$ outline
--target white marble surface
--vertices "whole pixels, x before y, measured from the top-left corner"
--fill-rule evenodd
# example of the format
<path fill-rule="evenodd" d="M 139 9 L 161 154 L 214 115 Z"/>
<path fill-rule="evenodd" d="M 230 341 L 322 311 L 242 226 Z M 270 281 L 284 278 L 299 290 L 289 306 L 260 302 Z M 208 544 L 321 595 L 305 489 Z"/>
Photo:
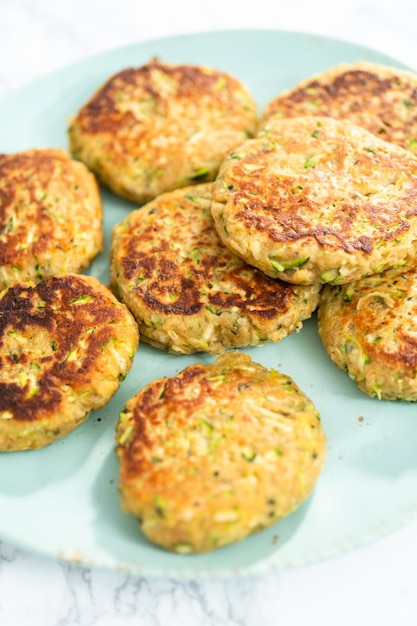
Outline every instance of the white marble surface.
<path fill-rule="evenodd" d="M 124 626 L 136 625 L 227 626 L 360 625 L 369 624 L 407 626 L 417 625 L 417 520 L 370 546 L 329 561 L 293 571 L 250 578 L 198 581 L 147 579 L 124 574 L 83 569 L 49 560 L 23 551 L 0 541 L 0 625 L 5 626 Z M 414 0 L 353 0 L 344 3 L 322 0 L 211 0 L 205 3 L 186 0 L 151 2 L 136 0 L 0 0 L 0 95 L 34 78 L 90 54 L 149 38 L 184 32 L 229 28 L 259 27 L 306 31 L 338 37 L 373 47 L 417 68 L 417 39 L 415 32 L 417 5 Z"/>

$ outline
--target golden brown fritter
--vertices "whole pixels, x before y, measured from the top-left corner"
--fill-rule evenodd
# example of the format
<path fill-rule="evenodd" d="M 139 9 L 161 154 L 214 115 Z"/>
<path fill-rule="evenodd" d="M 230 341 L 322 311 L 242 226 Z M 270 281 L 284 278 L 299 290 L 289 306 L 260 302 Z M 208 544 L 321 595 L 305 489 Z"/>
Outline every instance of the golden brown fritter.
<path fill-rule="evenodd" d="M 83 164 L 73 161 L 65 151 L 56 149 L 40 149 L 11 154 L 0 154 L 0 289 L 9 285 L 24 281 L 36 282 L 48 276 L 83 271 L 102 248 L 103 238 L 101 201 L 94 177 Z"/>
<path fill-rule="evenodd" d="M 268 103 L 263 114 L 263 122 L 274 113 L 284 117 L 292 117 L 310 115 L 329 116 L 334 118 L 348 120 L 363 127 L 387 141 L 392 142 L 417 153 L 417 73 L 376 63 L 360 61 L 352 64 L 341 64 L 327 69 L 302 81 L 289 90 L 279 95 Z"/>
<path fill-rule="evenodd" d="M 117 425 L 117 452 L 120 463 L 119 485 L 122 508 L 140 519 L 142 532 L 151 540 L 169 550 L 180 553 L 203 552 L 237 541 L 274 523 L 294 510 L 311 492 L 320 473 L 325 455 L 325 435 L 314 405 L 288 376 L 255 363 L 247 355 L 230 352 L 219 356 L 214 364 L 197 364 L 189 366 L 176 376 L 153 381 L 127 402 Z"/>
<path fill-rule="evenodd" d="M 220 238 L 232 251 L 270 276 L 300 284 L 323 283 L 345 283 L 399 264 L 414 265 L 417 254 L 417 159 L 412 153 L 378 138 L 364 129 L 349 122 L 323 117 L 282 118 L 273 116 L 258 136 L 239 147 L 226 158 L 214 185 L 211 209 Z"/>
<path fill-rule="evenodd" d="M 318 303 L 319 286 L 296 286 L 267 276 L 255 268 L 249 266 L 225 247 L 217 235 L 210 212 L 211 182 L 163 194 L 142 208 L 130 213 L 113 230 L 111 261 L 111 281 L 114 291 L 129 308 L 138 322 L 142 339 L 157 347 L 180 353 L 203 351 L 217 353 L 229 348 L 263 344 L 268 341 L 279 341 L 292 332 L 301 329 L 303 320 L 311 316 Z"/>
<path fill-rule="evenodd" d="M 113 396 L 129 369 L 138 344 L 138 332 L 137 325 L 128 310 L 95 278 L 72 274 L 47 278 L 35 286 L 23 283 L 14 285 L 0 293 L 0 451 L 13 451 L 43 447 L 70 432 L 87 419 L 93 409 L 101 408 Z"/>
<path fill-rule="evenodd" d="M 333 287 L 327 286 L 322 291 L 319 309 L 319 333 L 330 358 L 339 368 L 344 369 L 360 389 L 369 395 L 380 399 L 417 401 L 417 271 L 415 268 L 405 273 L 391 270 L 378 275 L 368 277 L 343 286 Z"/>
<path fill-rule="evenodd" d="M 223 158 L 229 151 L 254 133 L 258 122 L 256 105 L 245 87 L 236 78 L 212 68 L 189 65 L 174 65 L 154 60 L 138 68 L 128 68 L 112 76 L 77 113 L 69 126 L 69 139 L 71 152 L 96 173 L 99 179 L 116 193 L 130 200 L 140 203 L 146 202 L 163 192 L 195 183 L 213 180 Z"/>

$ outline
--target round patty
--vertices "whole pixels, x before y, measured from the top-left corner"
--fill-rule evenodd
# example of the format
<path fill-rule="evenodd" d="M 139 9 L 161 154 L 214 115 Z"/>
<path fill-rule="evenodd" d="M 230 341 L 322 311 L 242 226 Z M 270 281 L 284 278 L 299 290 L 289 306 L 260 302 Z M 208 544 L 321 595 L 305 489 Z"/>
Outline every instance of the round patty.
<path fill-rule="evenodd" d="M 311 316 L 318 303 L 318 286 L 296 286 L 267 276 L 255 268 L 248 265 L 224 246 L 217 235 L 210 212 L 211 182 L 163 194 L 142 208 L 130 213 L 113 230 L 111 258 L 111 281 L 114 291 L 129 308 L 138 322 L 142 339 L 157 347 L 180 353 L 203 351 L 217 353 L 229 348 L 263 344 L 267 341 L 279 341 L 293 331 L 300 330 L 303 320 Z"/>
<path fill-rule="evenodd" d="M 308 78 L 271 100 L 264 110 L 262 124 L 270 116 L 276 114 L 283 117 L 293 117 L 309 115 L 329 116 L 335 118 L 348 120 L 365 128 L 385 140 L 392 142 L 417 153 L 417 75 L 409 71 L 374 63 L 360 61 L 353 64 L 340 64 Z"/>
<path fill-rule="evenodd" d="M 414 264 L 416 256 L 417 224 L 417 160 L 410 152 L 382 140 L 360 127 L 345 121 L 309 116 L 297 118 L 271 117 L 258 137 L 248 141 L 231 153 L 224 162 L 213 188 L 212 212 L 220 239 L 237 254 L 269 275 L 295 283 L 345 283 L 398 264 Z"/>
<path fill-rule="evenodd" d="M 47 278 L 37 285 L 17 284 L 0 294 L 0 451 L 13 451 L 43 447 L 73 430 L 87 419 L 92 410 L 103 407 L 117 390 L 129 369 L 138 344 L 138 331 L 136 323 L 125 306 L 117 301 L 111 292 L 94 278 L 80 275 L 70 274 L 64 276 Z"/>
<path fill-rule="evenodd" d="M 102 224 L 102 206 L 97 185 L 94 177 L 83 164 L 72 160 L 65 151 L 56 149 L 39 149 L 13 154 L 0 154 L 0 289 L 15 283 L 27 281 L 36 282 L 48 276 L 83 271 L 101 249 L 103 241 Z"/>
<path fill-rule="evenodd" d="M 240 540 L 252 533 L 267 527 L 293 511 L 311 492 L 321 470 L 325 454 L 325 435 L 317 412 L 312 403 L 288 376 L 255 363 L 246 355 L 232 352 L 221 355 L 214 364 L 189 366 L 176 376 L 154 381 L 127 402 L 117 425 L 117 452 L 120 463 L 119 485 L 122 509 L 139 518 L 143 533 L 152 541 L 169 550 L 181 553 L 203 552 Z"/>
<path fill-rule="evenodd" d="M 198 182 L 213 180 L 225 155 L 254 132 L 258 122 L 256 106 L 251 96 L 241 82 L 226 73 L 207 67 L 188 65 L 173 65 L 154 60 L 138 68 L 125 69 L 111 77 L 79 111 L 71 123 L 69 130 L 70 149 L 75 156 L 86 163 L 99 179 L 116 193 L 130 200 L 140 203 L 146 202 L 163 192 Z"/>
<path fill-rule="evenodd" d="M 319 309 L 319 332 L 325 348 L 331 359 L 339 368 L 344 369 L 360 389 L 369 395 L 380 399 L 417 401 L 417 334 L 415 321 L 417 317 L 417 270 L 413 269 L 406 273 L 390 270 L 379 275 L 364 278 L 347 285 L 330 287 L 325 287 L 322 292 Z"/>

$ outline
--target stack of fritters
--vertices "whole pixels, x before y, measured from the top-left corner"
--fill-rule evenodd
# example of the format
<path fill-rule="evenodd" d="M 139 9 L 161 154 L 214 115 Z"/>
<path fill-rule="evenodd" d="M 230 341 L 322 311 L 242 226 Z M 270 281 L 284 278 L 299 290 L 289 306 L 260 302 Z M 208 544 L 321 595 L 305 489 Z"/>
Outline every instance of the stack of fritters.
<path fill-rule="evenodd" d="M 417 311 L 413 296 L 417 234 L 417 159 L 412 152 L 417 144 L 416 77 L 410 73 L 371 64 L 360 63 L 332 69 L 272 101 L 266 108 L 257 135 L 238 145 L 224 158 L 214 184 L 164 195 L 127 217 L 113 232 L 112 281 L 114 289 L 133 311 L 147 341 L 174 351 L 214 351 L 280 339 L 314 311 L 316 294 L 321 289 L 318 331 L 330 356 L 368 394 L 379 398 L 416 400 L 417 361 L 411 348 Z M 166 455 L 157 440 L 139 438 L 135 421 L 141 415 L 151 433 L 155 425 L 144 418 L 153 386 L 130 401 L 117 428 L 121 466 L 120 486 L 124 507 L 141 518 L 144 532 L 163 546 L 179 551 L 205 550 L 243 535 L 242 526 L 245 515 L 239 510 L 235 523 L 210 534 L 200 519 L 206 512 L 207 500 L 191 505 L 163 490 Z M 130 447 L 148 458 L 158 449 L 162 457 L 150 475 L 156 479 L 139 490 L 131 488 L 143 480 Z M 264 314 L 265 294 L 285 299 L 289 306 L 273 307 L 276 311 L 261 328 L 254 321 Z M 165 380 L 160 400 L 168 417 L 172 414 L 164 394 L 175 380 Z M 213 423 L 208 419 L 209 429 L 203 438 L 206 447 L 212 443 Z M 179 475 L 190 469 L 180 454 Z M 135 461 L 126 465 L 126 445 Z M 186 447 L 195 440 L 185 433 Z M 235 472 L 245 470 L 234 462 Z M 155 496 L 161 504 L 155 508 Z"/>
<path fill-rule="evenodd" d="M 100 408 L 113 396 L 129 369 L 138 344 L 137 325 L 127 308 L 117 300 L 110 290 L 95 279 L 78 275 L 86 268 L 103 246 L 102 205 L 96 180 L 84 164 L 75 161 L 63 150 L 45 148 L 0 155 L 0 451 L 12 451 L 43 447 L 68 433 L 87 419 L 92 410 Z"/>
<path fill-rule="evenodd" d="M 226 157 L 214 186 L 212 211 L 220 239 L 237 254 L 269 275 L 300 284 L 322 283 L 326 285 L 321 293 L 319 308 L 319 331 L 326 349 L 333 361 L 345 370 L 363 391 L 378 398 L 416 400 L 417 363 L 413 357 L 414 331 L 417 310 L 413 306 L 417 247 L 417 159 L 414 154 L 417 144 L 417 77 L 410 72 L 368 63 L 358 63 L 330 69 L 305 81 L 273 99 L 265 109 L 257 137 L 245 143 Z"/>
<path fill-rule="evenodd" d="M 417 221 L 417 77 L 408 72 L 367 63 L 338 66 L 300 83 L 267 104 L 259 124 L 255 102 L 244 85 L 232 76 L 208 67 L 169 64 L 154 60 L 140 67 L 123 70 L 110 78 L 75 115 L 68 130 L 70 152 L 85 164 L 73 162 L 64 151 L 47 150 L 0 156 L 0 280 L 5 289 L 0 296 L 0 450 L 42 447 L 73 429 L 110 398 L 129 369 L 140 336 L 152 345 L 180 354 L 200 351 L 214 353 L 279 341 L 300 327 L 319 305 L 319 333 L 330 356 L 366 393 L 379 398 L 417 400 L 417 359 L 413 350 L 417 307 L 414 303 Z M 195 364 L 174 377 L 153 381 L 127 402 L 117 425 L 117 451 L 120 461 L 120 489 L 124 509 L 140 518 L 145 534 L 164 547 L 181 553 L 207 550 L 236 541 L 288 514 L 311 493 L 324 461 L 325 437 L 316 408 L 289 377 L 252 362 L 248 356 L 227 351 L 212 365 Z M 144 206 L 128 213 L 112 231 L 111 287 L 122 303 L 95 279 L 79 276 L 102 246 L 101 205 L 94 178 L 88 169 L 115 193 Z"/>
<path fill-rule="evenodd" d="M 211 213 L 212 183 L 204 182 L 214 180 L 225 157 L 254 133 L 257 124 L 256 107 L 245 89 L 234 77 L 202 67 L 174 66 L 157 62 L 116 74 L 80 109 L 69 130 L 71 149 L 117 194 L 146 205 L 129 213 L 113 230 L 111 253 L 111 287 L 136 317 L 143 341 L 177 354 L 202 351 L 211 353 L 279 341 L 298 329 L 317 307 L 320 285 L 294 285 L 271 276 L 248 264 L 220 241 Z M 176 552 L 204 551 L 237 540 L 276 521 L 294 509 L 310 493 L 323 463 L 325 442 L 315 408 L 286 376 L 269 371 L 240 354 L 225 354 L 216 365 L 190 367 L 176 378 L 153 382 L 128 403 L 120 418 L 117 435 L 121 466 L 120 487 L 125 509 L 143 519 L 143 530 L 152 540 Z M 194 493 L 199 484 L 207 497 L 193 496 L 189 503 L 184 495 Z M 207 450 L 216 450 L 215 465 Z M 189 473 L 191 449 L 195 458 Z M 247 411 L 254 415 L 249 425 Z"/>

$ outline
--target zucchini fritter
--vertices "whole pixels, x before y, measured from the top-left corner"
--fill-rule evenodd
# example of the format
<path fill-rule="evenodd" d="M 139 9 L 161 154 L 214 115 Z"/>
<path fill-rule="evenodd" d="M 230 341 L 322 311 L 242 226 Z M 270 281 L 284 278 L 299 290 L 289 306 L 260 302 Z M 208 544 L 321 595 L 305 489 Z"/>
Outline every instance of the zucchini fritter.
<path fill-rule="evenodd" d="M 296 286 L 267 276 L 255 268 L 248 265 L 224 246 L 217 235 L 210 212 L 211 182 L 163 194 L 145 206 L 127 215 L 113 230 L 111 258 L 111 281 L 114 291 L 129 308 L 138 322 L 142 339 L 154 346 L 178 353 L 190 353 L 198 351 L 217 353 L 229 348 L 261 345 L 268 341 L 278 342 L 292 332 L 302 329 L 302 321 L 310 317 L 318 302 L 319 286 Z"/>
<path fill-rule="evenodd" d="M 119 485 L 122 508 L 140 519 L 142 532 L 151 540 L 169 550 L 179 553 L 203 552 L 237 541 L 274 523 L 296 509 L 312 490 L 321 470 L 325 454 L 325 435 L 314 405 L 288 376 L 253 362 L 248 355 L 231 352 L 219 356 L 214 364 L 197 364 L 189 366 L 176 376 L 153 381 L 127 402 L 117 425 L 117 452 L 120 463 Z"/>
<path fill-rule="evenodd" d="M 71 152 L 95 172 L 101 182 L 118 194 L 137 203 L 143 203 L 166 191 L 200 182 L 213 180 L 224 157 L 229 151 L 255 132 L 258 120 L 256 105 L 245 87 L 236 78 L 212 68 L 189 65 L 173 65 L 154 60 L 138 68 L 128 68 L 112 76 L 78 112 L 72 121 L 68 131 Z"/>
<path fill-rule="evenodd" d="M 103 246 L 102 206 L 97 184 L 93 176 L 84 165 L 73 160 L 65 151 L 56 149 L 40 149 L 11 154 L 0 154 L 0 289 L 16 283 L 28 281 L 37 282 L 49 276 L 84 271 Z"/>
<path fill-rule="evenodd" d="M 273 115 L 259 135 L 240 146 L 225 159 L 213 188 L 213 200 L 211 209 L 220 238 L 231 250 L 269 275 L 298 284 L 324 283 L 346 283 L 396 265 L 414 265 L 417 253 L 417 158 L 410 152 L 380 139 L 366 130 L 349 122 L 322 117 L 281 118 Z"/>
<path fill-rule="evenodd" d="M 302 81 L 289 90 L 279 95 L 268 103 L 263 114 L 262 124 L 270 116 L 276 114 L 283 117 L 293 117 L 309 115 L 327 116 L 350 121 L 365 128 L 382 139 L 392 142 L 417 153 L 417 74 L 410 71 L 371 62 L 358 61 L 352 64 L 341 64 L 327 69 Z"/>
<path fill-rule="evenodd" d="M 391 400 L 417 401 L 417 272 L 415 268 L 405 273 L 392 270 L 345 285 L 324 288 L 321 295 L 318 315 L 320 336 L 331 359 L 339 368 L 343 369 L 362 391 L 372 397 Z"/>
<path fill-rule="evenodd" d="M 47 278 L 35 286 L 23 283 L 14 285 L 0 293 L 0 451 L 14 451 L 43 447 L 70 432 L 87 419 L 93 409 L 98 409 L 105 405 L 118 389 L 121 381 L 129 370 L 138 344 L 138 328 L 129 311 L 95 278 L 72 274 Z"/>

